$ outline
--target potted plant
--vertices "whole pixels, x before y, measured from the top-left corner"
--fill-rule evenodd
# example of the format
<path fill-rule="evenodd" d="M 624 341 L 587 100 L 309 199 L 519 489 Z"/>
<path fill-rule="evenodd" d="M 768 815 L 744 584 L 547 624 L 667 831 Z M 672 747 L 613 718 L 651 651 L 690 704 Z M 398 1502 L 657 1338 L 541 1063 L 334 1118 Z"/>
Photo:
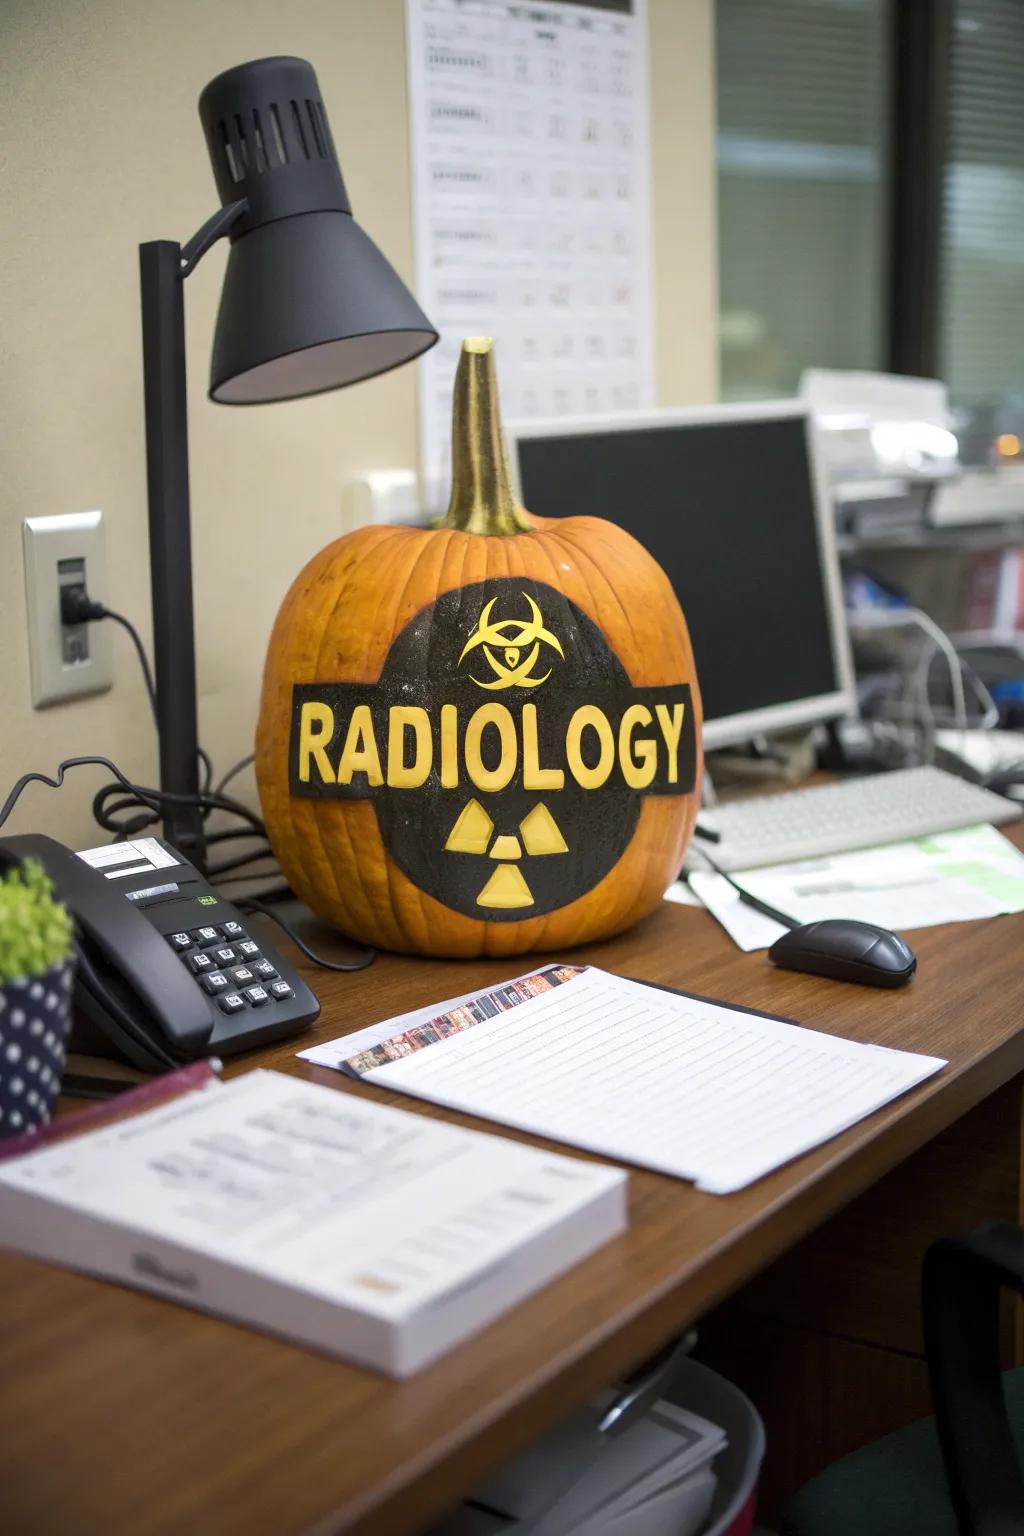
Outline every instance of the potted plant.
<path fill-rule="evenodd" d="M 74 955 L 74 928 L 68 910 L 55 898 L 51 882 L 39 862 L 28 860 L 0 877 L 0 1137 L 16 1136 L 48 1122 L 59 1094 L 70 1027 Z"/>

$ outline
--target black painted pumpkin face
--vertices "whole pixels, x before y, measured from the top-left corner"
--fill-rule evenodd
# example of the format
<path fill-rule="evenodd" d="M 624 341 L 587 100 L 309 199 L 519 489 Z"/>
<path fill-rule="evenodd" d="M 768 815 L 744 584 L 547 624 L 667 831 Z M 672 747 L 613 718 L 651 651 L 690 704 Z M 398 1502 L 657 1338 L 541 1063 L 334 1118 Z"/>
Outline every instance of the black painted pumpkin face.
<path fill-rule="evenodd" d="M 696 751 L 689 686 L 634 687 L 597 624 L 551 585 L 519 577 L 493 579 L 454 589 L 427 606 L 394 638 L 377 684 L 299 683 L 293 690 L 290 789 L 295 797 L 372 799 L 386 852 L 413 883 L 448 908 L 464 915 L 502 923 L 551 912 L 587 892 L 611 870 L 633 838 L 644 794 L 687 794 L 693 789 Z"/>

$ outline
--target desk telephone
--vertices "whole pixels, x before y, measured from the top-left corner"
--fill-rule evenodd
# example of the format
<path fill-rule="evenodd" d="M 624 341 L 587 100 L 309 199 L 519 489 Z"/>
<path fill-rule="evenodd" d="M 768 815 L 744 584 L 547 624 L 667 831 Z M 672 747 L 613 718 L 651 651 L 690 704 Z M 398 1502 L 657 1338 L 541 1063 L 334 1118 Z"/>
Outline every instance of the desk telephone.
<path fill-rule="evenodd" d="M 301 978 L 264 940 L 251 938 L 239 911 L 213 890 L 203 875 L 165 841 L 150 837 L 76 854 L 49 837 L 34 834 L 0 838 L 0 869 L 33 856 L 42 864 L 77 923 L 76 1003 L 78 1009 L 134 1066 L 157 1072 L 190 1059 L 245 1050 L 295 1031 L 319 1016 L 319 1002 Z"/>

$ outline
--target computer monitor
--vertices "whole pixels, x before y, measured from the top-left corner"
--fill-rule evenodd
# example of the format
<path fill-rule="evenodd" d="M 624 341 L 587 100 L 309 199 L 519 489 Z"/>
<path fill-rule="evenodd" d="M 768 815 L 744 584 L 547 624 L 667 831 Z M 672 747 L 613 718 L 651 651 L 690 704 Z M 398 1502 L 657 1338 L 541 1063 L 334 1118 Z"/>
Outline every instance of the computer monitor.
<path fill-rule="evenodd" d="M 815 457 L 811 420 L 803 402 L 786 401 L 518 423 L 509 430 L 512 470 L 522 502 L 531 512 L 548 517 L 591 515 L 607 519 L 633 534 L 662 566 L 675 589 L 688 622 L 705 713 L 704 743 L 710 750 L 764 733 L 821 722 L 857 712 L 831 509 Z"/>

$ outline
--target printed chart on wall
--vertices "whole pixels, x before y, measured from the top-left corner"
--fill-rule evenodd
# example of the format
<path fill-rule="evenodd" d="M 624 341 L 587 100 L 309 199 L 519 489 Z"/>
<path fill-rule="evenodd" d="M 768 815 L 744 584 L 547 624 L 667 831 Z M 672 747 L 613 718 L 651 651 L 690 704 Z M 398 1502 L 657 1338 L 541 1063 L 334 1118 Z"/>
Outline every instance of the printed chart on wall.
<path fill-rule="evenodd" d="M 406 0 L 418 298 L 441 333 L 441 341 L 420 363 L 421 458 L 430 510 L 443 510 L 448 483 L 451 392 L 461 339 L 468 335 L 494 335 L 504 420 L 638 409 L 653 404 L 647 66 L 645 0 L 604 0 L 596 5 L 564 0 Z"/>

